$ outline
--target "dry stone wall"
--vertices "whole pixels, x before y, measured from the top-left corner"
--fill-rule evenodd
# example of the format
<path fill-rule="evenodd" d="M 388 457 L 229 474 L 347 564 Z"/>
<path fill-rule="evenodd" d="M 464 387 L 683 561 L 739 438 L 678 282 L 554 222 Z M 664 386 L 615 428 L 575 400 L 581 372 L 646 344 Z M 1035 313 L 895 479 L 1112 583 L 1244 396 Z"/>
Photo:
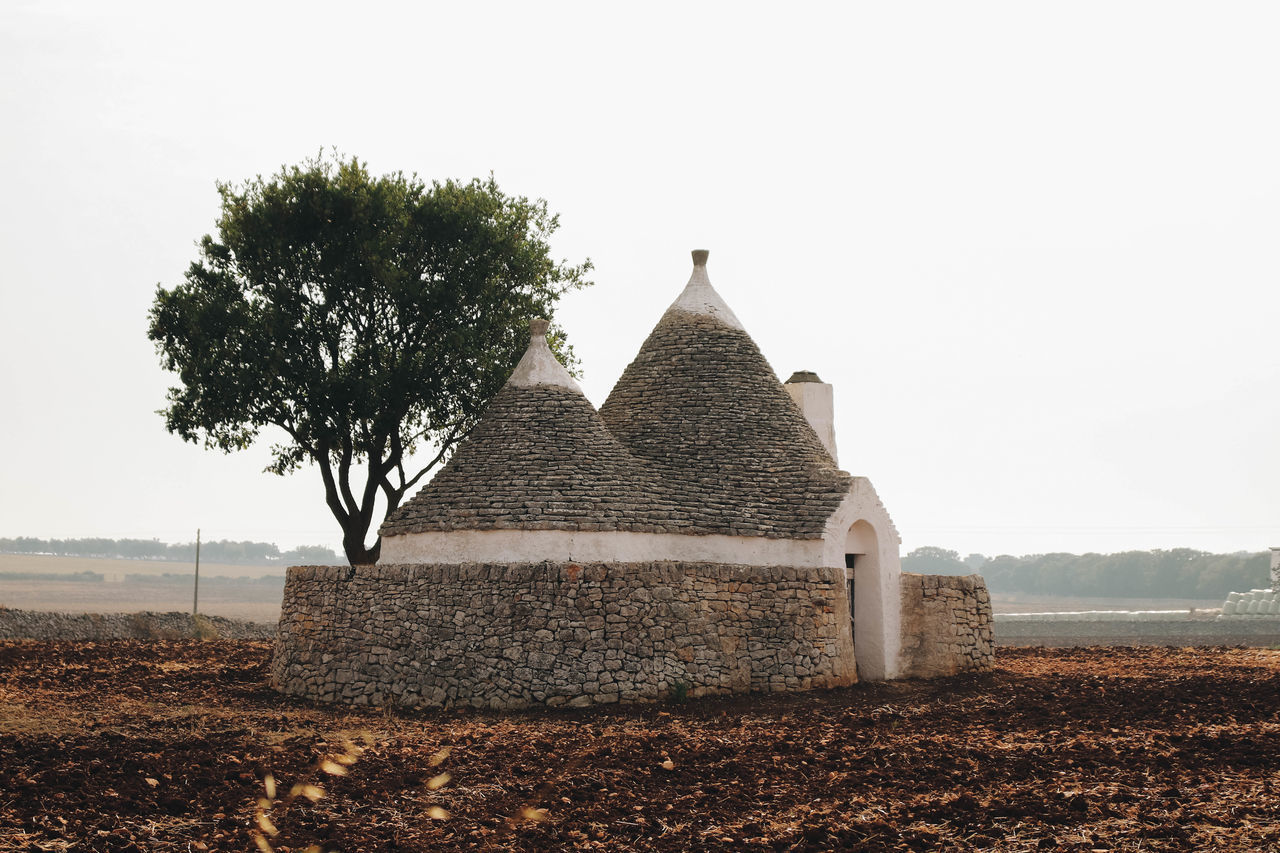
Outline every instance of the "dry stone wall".
<path fill-rule="evenodd" d="M 839 654 L 839 631 L 849 620 L 842 569 L 739 566 L 703 563 L 592 563 L 546 562 L 521 564 L 383 565 L 360 567 L 297 567 L 289 569 L 272 672 L 273 686 L 292 695 L 364 705 L 488 707 L 570 706 L 658 700 L 669 696 L 755 691 L 787 691 L 846 684 L 856 680 L 847 654 Z"/>
<path fill-rule="evenodd" d="M 945 576 L 902 573 L 901 578 L 902 600 L 902 672 L 906 677 L 933 677 L 966 672 L 991 670 L 994 662 L 993 618 L 990 597 L 981 575 Z"/>
<path fill-rule="evenodd" d="M 71 613 L 19 610 L 0 607 L 0 640 L 84 641 L 205 639 L 240 639 L 269 640 L 275 636 L 276 625 L 202 615 L 195 617 L 188 613 L 176 612 L 159 613 L 147 611 L 132 613 Z"/>

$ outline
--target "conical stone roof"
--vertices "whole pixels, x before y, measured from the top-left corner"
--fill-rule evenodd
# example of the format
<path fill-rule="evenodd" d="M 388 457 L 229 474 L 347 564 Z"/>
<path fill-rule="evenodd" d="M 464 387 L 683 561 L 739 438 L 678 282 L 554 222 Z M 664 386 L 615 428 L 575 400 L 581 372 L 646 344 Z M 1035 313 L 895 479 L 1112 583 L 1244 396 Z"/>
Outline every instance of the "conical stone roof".
<path fill-rule="evenodd" d="M 505 529 L 616 530 L 668 533 L 674 525 L 653 496 L 663 490 L 605 427 L 598 414 L 548 348 L 545 338 L 546 320 L 531 323 L 531 345 L 505 386 L 496 396 L 469 437 L 459 445 L 449 462 L 411 500 L 391 514 L 381 528 L 382 536 L 431 531 Z"/>
<path fill-rule="evenodd" d="M 707 252 L 695 251 L 693 273 L 686 288 L 665 313 L 600 410 L 600 418 L 620 443 L 633 455 L 649 465 L 668 488 L 667 499 L 692 526 L 690 532 L 787 538 L 821 538 L 825 523 L 849 491 L 851 476 L 839 470 L 738 319 L 713 289 L 706 274 Z"/>
<path fill-rule="evenodd" d="M 686 288 L 665 313 L 598 413 L 545 345 L 546 321 L 535 321 L 529 349 L 472 433 L 437 475 L 381 526 L 383 536 L 435 531 L 505 529 L 642 532 L 820 539 L 826 522 L 848 493 L 853 478 L 838 468 L 736 317 L 712 287 L 706 273 L 707 252 L 694 252 L 694 271 Z"/>

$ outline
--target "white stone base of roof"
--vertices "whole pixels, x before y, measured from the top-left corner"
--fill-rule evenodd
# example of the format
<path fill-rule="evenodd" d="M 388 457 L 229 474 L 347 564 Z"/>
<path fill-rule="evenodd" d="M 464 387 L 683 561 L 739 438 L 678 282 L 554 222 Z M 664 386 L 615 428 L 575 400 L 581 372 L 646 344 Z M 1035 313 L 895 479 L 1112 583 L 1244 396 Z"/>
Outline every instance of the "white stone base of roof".
<path fill-rule="evenodd" d="M 624 531 L 579 531 L 498 529 L 434 531 L 384 537 L 379 563 L 388 564 L 415 563 L 510 563 L 550 561 L 617 562 L 672 561 L 707 562 L 759 566 L 817 567 L 823 565 L 823 542 L 819 540 L 799 540 L 709 535 L 652 534 Z"/>

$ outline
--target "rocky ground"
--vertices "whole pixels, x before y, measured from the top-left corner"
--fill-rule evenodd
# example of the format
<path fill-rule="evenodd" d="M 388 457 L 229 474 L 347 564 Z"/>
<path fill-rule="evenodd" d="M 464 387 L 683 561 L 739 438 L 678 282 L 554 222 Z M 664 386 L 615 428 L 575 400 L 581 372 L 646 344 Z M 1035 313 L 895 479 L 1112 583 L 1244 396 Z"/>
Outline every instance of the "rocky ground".
<path fill-rule="evenodd" d="M 1280 848 L 1280 651 L 1256 649 L 1000 649 L 993 675 L 875 685 L 793 696 L 755 696 L 573 712 L 401 714 L 320 706 L 276 695 L 265 685 L 269 643 L 223 640 L 89 643 L 0 642 L 0 850 L 367 851 L 600 849 L 604 850 L 1268 850 Z"/>

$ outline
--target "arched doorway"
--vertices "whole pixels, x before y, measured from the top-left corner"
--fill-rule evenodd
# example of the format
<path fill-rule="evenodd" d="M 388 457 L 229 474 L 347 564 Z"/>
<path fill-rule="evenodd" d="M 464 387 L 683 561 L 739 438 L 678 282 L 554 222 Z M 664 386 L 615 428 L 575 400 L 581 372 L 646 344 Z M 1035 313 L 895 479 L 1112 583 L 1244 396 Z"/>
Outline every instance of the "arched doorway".
<path fill-rule="evenodd" d="M 846 577 L 854 581 L 850 604 L 853 626 L 850 637 L 853 647 L 852 662 L 856 665 L 858 679 L 872 681 L 897 678 L 900 670 L 902 590 L 899 551 L 901 541 L 891 519 L 866 477 L 854 477 L 848 494 L 837 511 L 829 518 L 824 532 L 823 565 L 833 568 L 843 566 Z M 841 643 L 841 658 L 848 660 L 849 654 Z"/>
<path fill-rule="evenodd" d="M 884 629 L 880 603 L 881 583 L 880 548 L 875 528 L 867 520 L 858 520 L 849 529 L 845 538 L 845 555 L 846 577 L 849 599 L 855 660 L 860 677 L 882 678 L 883 660 L 882 641 Z"/>

